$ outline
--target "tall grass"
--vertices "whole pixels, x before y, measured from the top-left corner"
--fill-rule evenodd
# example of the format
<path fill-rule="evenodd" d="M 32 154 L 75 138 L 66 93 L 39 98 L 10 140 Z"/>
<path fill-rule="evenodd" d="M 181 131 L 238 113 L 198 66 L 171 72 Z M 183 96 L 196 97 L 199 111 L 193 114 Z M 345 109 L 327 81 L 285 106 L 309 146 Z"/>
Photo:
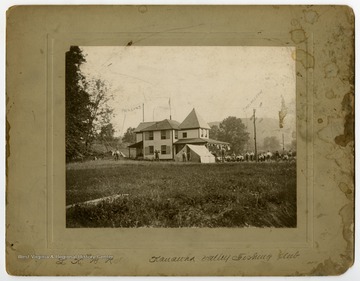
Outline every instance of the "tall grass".
<path fill-rule="evenodd" d="M 67 227 L 242 227 L 246 226 L 267 227 L 296 227 L 296 169 L 294 163 L 244 163 L 204 164 L 150 163 L 125 161 L 120 163 L 84 163 L 68 167 L 66 177 L 66 199 L 67 205 L 112 195 L 119 194 L 124 194 L 112 202 L 104 201 L 96 205 L 79 204 L 67 210 Z"/>

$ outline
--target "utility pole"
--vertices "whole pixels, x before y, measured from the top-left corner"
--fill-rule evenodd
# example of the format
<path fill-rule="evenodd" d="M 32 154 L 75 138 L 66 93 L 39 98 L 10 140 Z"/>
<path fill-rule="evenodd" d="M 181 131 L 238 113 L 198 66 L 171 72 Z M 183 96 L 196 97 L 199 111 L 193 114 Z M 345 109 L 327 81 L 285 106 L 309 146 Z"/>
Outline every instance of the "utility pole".
<path fill-rule="evenodd" d="M 171 101 L 169 97 L 169 101 L 170 115 L 170 120 L 172 120 L 171 111 Z"/>
<path fill-rule="evenodd" d="M 142 103 L 142 107 L 143 115 L 143 123 L 144 121 L 144 103 Z"/>
<path fill-rule="evenodd" d="M 256 162 L 258 161 L 257 156 L 257 151 L 256 136 L 256 118 L 255 114 L 256 110 L 254 108 L 253 111 L 253 118 L 254 132 L 254 136 L 255 152 L 255 156 Z"/>

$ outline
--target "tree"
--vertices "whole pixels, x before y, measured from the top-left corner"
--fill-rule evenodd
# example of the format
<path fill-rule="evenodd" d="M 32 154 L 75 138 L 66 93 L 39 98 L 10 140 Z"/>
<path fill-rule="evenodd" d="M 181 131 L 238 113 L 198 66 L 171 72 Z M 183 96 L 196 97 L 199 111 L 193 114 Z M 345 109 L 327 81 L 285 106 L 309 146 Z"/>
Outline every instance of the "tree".
<path fill-rule="evenodd" d="M 230 116 L 225 119 L 221 122 L 219 126 L 219 130 L 217 134 L 217 138 L 218 140 L 230 143 L 230 152 L 238 153 L 242 152 L 249 139 L 249 134 L 246 129 L 246 127 L 240 118 Z"/>
<path fill-rule="evenodd" d="M 125 133 L 122 139 L 123 142 L 128 143 L 135 143 L 136 139 L 135 128 L 129 127 Z"/>
<path fill-rule="evenodd" d="M 219 127 L 220 126 L 214 125 L 212 125 L 210 130 L 209 133 L 209 138 L 217 140 L 215 139 L 218 139 Z"/>
<path fill-rule="evenodd" d="M 89 96 L 90 101 L 88 105 L 88 109 L 90 112 L 90 117 L 88 120 L 88 129 L 86 139 L 86 145 L 88 146 L 92 143 L 95 138 L 97 134 L 99 134 L 102 128 L 110 124 L 111 115 L 114 111 L 109 107 L 108 102 L 112 97 L 109 93 L 109 87 L 107 83 L 99 79 L 94 79 L 85 82 L 85 89 Z"/>
<path fill-rule="evenodd" d="M 80 71 L 80 66 L 86 61 L 79 46 L 71 46 L 69 51 L 66 54 L 65 92 L 66 122 L 65 130 L 66 152 L 66 159 L 69 161 L 77 157 L 81 157 L 86 151 L 86 140 L 90 126 L 88 125 L 91 114 L 89 107 L 90 101 L 89 95 L 85 90 L 83 85 L 86 83 L 85 78 Z"/>
<path fill-rule="evenodd" d="M 105 141 L 110 142 L 114 140 L 114 133 L 115 131 L 112 124 L 110 122 L 109 124 L 102 126 L 100 131 L 99 136 L 98 134 L 100 140 L 104 140 Z"/>
<path fill-rule="evenodd" d="M 109 94 L 109 88 L 106 82 L 99 79 L 88 80 L 81 72 L 81 67 L 86 61 L 81 49 L 77 46 L 71 46 L 69 51 L 66 54 L 66 76 L 65 80 L 66 118 L 66 156 L 67 162 L 83 156 L 90 152 L 91 144 L 104 126 L 110 124 L 112 110 L 108 105 L 108 101 L 111 97 Z"/>
<path fill-rule="evenodd" d="M 264 140 L 263 149 L 266 150 L 273 151 L 277 151 L 281 149 L 280 141 L 274 136 L 270 136 L 272 137 L 265 137 Z"/>
<path fill-rule="evenodd" d="M 112 124 L 110 123 L 101 127 L 100 132 L 97 137 L 97 138 L 105 147 L 108 152 L 111 149 L 113 149 L 113 143 L 117 141 L 115 140 L 114 136 L 114 133 L 115 131 Z"/>

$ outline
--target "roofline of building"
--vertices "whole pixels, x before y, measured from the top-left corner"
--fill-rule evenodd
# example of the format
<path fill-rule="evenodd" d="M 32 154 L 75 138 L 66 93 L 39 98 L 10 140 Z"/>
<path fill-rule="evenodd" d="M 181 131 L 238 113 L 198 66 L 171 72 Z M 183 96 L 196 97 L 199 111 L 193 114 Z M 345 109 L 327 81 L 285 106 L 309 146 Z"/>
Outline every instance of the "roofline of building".
<path fill-rule="evenodd" d="M 179 130 L 179 128 L 172 127 L 174 126 L 168 121 L 172 121 L 176 122 L 180 124 L 179 122 L 175 120 L 166 119 L 159 121 L 153 121 L 153 124 L 149 126 L 144 128 L 145 129 L 143 129 L 135 132 L 138 133 L 149 131 L 157 131 L 172 130 Z M 166 121 L 171 128 L 163 129 L 151 129 L 149 130 L 149 128 L 161 122 L 163 122 Z M 177 126 L 179 126 L 178 124 Z"/>
<path fill-rule="evenodd" d="M 135 128 L 134 132 L 137 133 L 143 132 L 141 131 L 143 130 L 138 130 L 136 129 L 140 126 L 140 124 L 152 123 L 150 125 L 144 128 L 144 129 L 153 125 L 158 121 L 147 121 L 145 122 L 140 122 L 138 126 L 137 127 L 137 128 Z"/>
<path fill-rule="evenodd" d="M 179 126 L 179 130 L 183 130 L 196 129 L 206 129 L 210 130 L 212 128 L 198 127 L 192 127 L 180 128 Z"/>
<path fill-rule="evenodd" d="M 213 144 L 226 145 L 230 145 L 229 143 L 212 139 L 198 138 L 186 138 L 184 139 L 180 139 L 173 143 L 176 145 L 180 144 L 184 144 L 189 143 L 189 144 L 194 143 L 208 143 Z"/>

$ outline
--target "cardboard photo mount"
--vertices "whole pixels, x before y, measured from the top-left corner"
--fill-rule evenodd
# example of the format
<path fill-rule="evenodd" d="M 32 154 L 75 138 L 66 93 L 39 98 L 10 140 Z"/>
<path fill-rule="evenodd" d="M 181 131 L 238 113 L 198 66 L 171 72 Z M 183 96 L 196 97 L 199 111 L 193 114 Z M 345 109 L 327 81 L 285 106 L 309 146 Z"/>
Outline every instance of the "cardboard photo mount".
<path fill-rule="evenodd" d="M 7 93 L 7 177 L 6 206 L 6 262 L 8 274 L 17 275 L 244 275 L 249 276 L 278 275 L 336 275 L 344 273 L 353 263 L 354 255 L 354 18 L 352 10 L 345 6 L 15 6 L 8 10 L 7 21 L 6 89 Z M 259 47 L 288 46 L 293 48 L 293 58 L 296 62 L 297 163 L 297 228 L 78 228 L 66 229 L 65 221 L 65 53 L 72 45 L 85 46 L 219 46 L 248 46 Z"/>

